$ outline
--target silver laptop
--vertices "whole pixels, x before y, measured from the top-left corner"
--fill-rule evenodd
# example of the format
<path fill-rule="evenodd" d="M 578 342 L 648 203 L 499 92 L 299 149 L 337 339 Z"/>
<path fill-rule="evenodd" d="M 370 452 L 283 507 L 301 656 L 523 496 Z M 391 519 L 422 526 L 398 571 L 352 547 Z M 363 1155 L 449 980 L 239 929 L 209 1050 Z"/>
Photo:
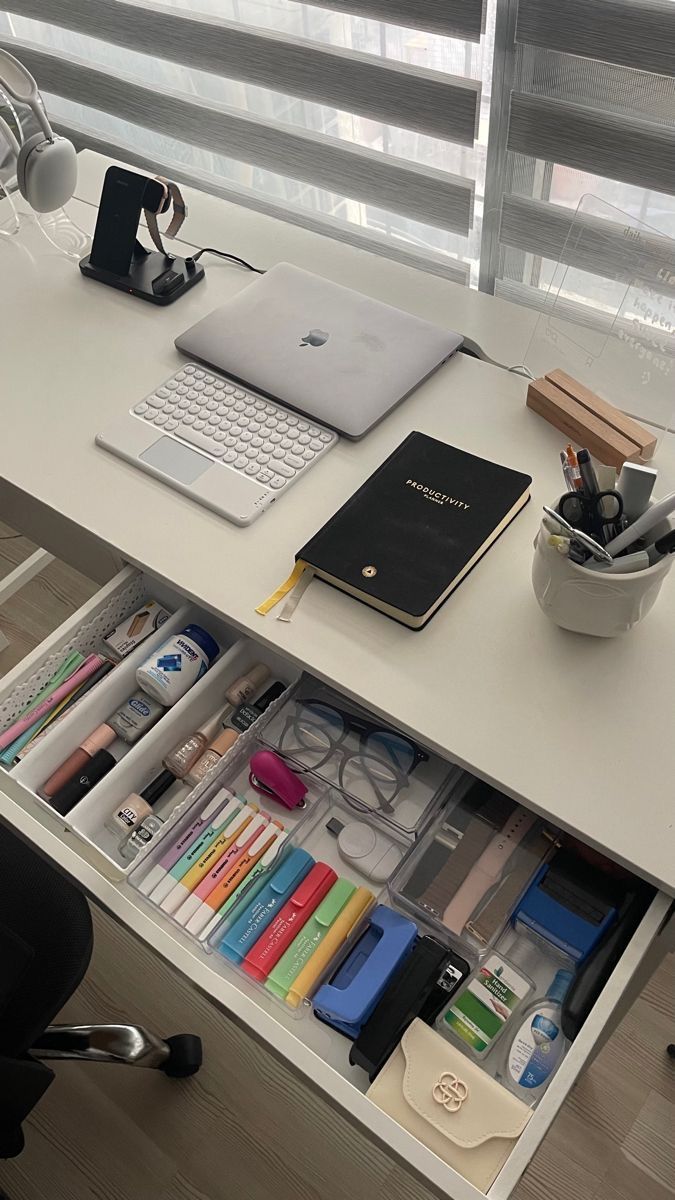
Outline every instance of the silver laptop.
<path fill-rule="evenodd" d="M 462 336 L 286 263 L 280 263 L 176 339 L 177 349 L 328 427 L 354 440 L 362 437 L 462 345 Z"/>

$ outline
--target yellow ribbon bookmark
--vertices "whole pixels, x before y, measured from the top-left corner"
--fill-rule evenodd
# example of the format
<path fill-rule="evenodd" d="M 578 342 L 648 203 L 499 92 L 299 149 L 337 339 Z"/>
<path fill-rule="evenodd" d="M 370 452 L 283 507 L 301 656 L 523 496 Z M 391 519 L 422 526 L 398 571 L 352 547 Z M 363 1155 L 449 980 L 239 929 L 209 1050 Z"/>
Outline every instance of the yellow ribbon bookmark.
<path fill-rule="evenodd" d="M 293 569 L 289 576 L 266 600 L 256 607 L 255 611 L 259 614 L 264 616 L 284 598 L 289 593 L 299 580 L 307 568 L 307 564 L 302 560 L 297 560 Z"/>

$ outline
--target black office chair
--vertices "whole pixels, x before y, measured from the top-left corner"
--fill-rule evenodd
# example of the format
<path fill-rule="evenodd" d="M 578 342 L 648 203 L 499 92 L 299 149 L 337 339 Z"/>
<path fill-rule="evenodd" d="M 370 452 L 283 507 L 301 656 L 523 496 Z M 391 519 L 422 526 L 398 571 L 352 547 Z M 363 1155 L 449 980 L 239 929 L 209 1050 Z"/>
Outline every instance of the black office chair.
<path fill-rule="evenodd" d="M 188 1077 L 198 1070 L 202 1060 L 201 1039 L 185 1033 L 164 1040 L 140 1027 L 129 1025 L 50 1025 L 86 974 L 93 947 L 92 921 L 87 900 L 73 885 L 0 824 L 0 1159 L 13 1157 L 22 1151 L 24 1140 L 21 1125 L 55 1077 L 43 1060 L 65 1058 L 114 1063 L 157 1069 L 172 1077 Z"/>

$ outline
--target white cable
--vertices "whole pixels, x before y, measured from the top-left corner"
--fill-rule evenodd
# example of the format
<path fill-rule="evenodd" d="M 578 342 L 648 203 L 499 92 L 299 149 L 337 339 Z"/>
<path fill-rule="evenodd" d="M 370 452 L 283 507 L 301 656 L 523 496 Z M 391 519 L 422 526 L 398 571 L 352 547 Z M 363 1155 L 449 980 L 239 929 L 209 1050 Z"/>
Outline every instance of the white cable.
<path fill-rule="evenodd" d="M 463 348 L 481 361 L 505 370 L 509 372 L 518 374 L 531 380 L 536 378 L 525 364 L 518 364 L 511 366 L 497 361 L 488 356 L 479 344 L 474 341 L 470 338 L 464 336 Z"/>

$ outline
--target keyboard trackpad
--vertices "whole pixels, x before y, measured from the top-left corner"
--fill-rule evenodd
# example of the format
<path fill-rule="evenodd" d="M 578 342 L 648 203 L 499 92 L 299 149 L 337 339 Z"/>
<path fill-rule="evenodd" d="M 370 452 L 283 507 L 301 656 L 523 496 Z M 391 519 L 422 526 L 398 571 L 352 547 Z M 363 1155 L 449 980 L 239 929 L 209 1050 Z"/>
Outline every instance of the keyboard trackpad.
<path fill-rule="evenodd" d="M 191 484 L 215 464 L 203 455 L 167 436 L 163 436 L 138 456 L 141 460 L 158 469 L 177 481 L 186 484 Z"/>

